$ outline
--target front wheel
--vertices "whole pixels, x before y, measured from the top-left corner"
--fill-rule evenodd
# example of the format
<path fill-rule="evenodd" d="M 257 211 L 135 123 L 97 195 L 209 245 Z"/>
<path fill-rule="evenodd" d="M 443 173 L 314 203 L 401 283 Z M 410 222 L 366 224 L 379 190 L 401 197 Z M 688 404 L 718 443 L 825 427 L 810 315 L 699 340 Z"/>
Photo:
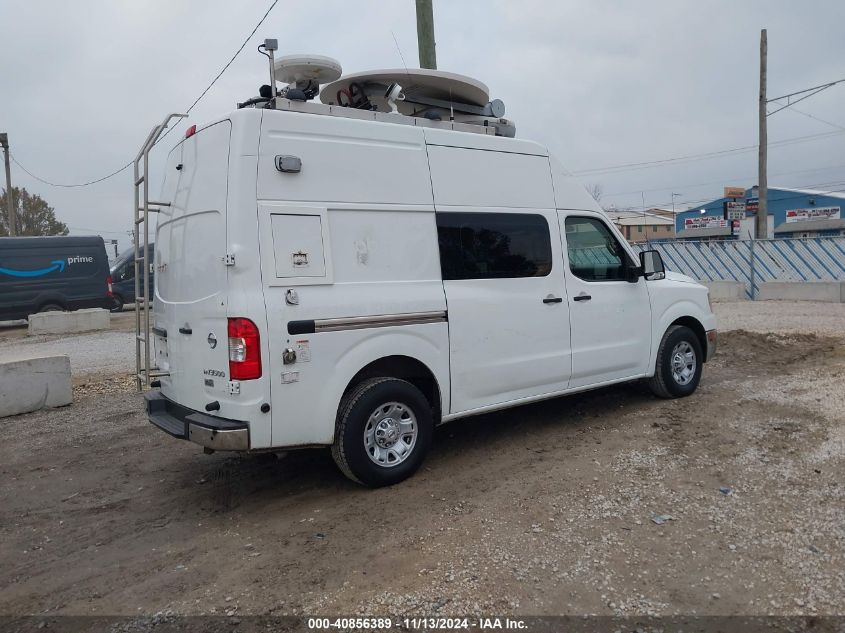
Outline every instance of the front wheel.
<path fill-rule="evenodd" d="M 654 376 L 649 381 L 649 387 L 656 396 L 663 398 L 675 398 L 688 396 L 695 391 L 700 381 L 704 357 L 699 339 L 689 327 L 674 325 L 669 328 L 665 334 L 658 349 Z"/>
<path fill-rule="evenodd" d="M 409 382 L 395 378 L 381 377 L 366 380 L 351 388 L 341 402 L 338 413 L 335 439 L 332 449 L 333 458 L 343 473 L 352 480 L 370 487 L 377 487 L 395 484 L 409 477 L 419 468 L 430 446 L 433 432 L 433 418 L 430 404 L 420 390 Z"/>

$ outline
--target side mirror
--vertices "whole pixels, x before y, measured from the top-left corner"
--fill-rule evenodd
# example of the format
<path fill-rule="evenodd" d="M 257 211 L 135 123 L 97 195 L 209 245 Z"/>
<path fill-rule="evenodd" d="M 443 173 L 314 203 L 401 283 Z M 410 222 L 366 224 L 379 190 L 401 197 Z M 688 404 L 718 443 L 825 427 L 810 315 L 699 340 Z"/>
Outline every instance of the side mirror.
<path fill-rule="evenodd" d="M 640 266 L 644 277 L 651 279 L 665 279 L 665 269 L 661 254 L 656 250 L 641 251 L 639 255 L 640 261 Z"/>

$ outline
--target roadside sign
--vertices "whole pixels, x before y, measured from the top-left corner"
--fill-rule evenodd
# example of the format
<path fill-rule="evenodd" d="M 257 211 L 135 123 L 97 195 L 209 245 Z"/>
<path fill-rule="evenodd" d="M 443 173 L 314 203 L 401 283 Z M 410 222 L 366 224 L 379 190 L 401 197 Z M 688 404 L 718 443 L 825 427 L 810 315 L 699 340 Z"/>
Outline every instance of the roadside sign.
<path fill-rule="evenodd" d="M 759 207 L 759 198 L 755 197 L 750 198 L 746 199 L 746 211 L 753 213 L 756 213 Z"/>
<path fill-rule="evenodd" d="M 728 223 L 723 217 L 706 215 L 704 216 L 692 217 L 684 219 L 684 230 L 707 228 L 728 228 Z"/>
<path fill-rule="evenodd" d="M 840 207 L 814 207 L 812 208 L 795 209 L 786 211 L 786 222 L 789 223 L 803 221 L 807 221 L 829 219 L 840 219 Z"/>
<path fill-rule="evenodd" d="M 732 235 L 735 236 L 739 236 L 740 234 L 740 219 L 736 219 L 731 221 Z"/>
<path fill-rule="evenodd" d="M 730 221 L 744 219 L 746 211 L 746 206 L 745 202 L 731 201 L 726 201 L 724 204 L 724 213 L 725 219 Z"/>
<path fill-rule="evenodd" d="M 745 188 L 741 187 L 737 187 L 725 186 L 724 189 L 724 197 L 727 198 L 733 198 L 733 199 L 745 197 Z"/>

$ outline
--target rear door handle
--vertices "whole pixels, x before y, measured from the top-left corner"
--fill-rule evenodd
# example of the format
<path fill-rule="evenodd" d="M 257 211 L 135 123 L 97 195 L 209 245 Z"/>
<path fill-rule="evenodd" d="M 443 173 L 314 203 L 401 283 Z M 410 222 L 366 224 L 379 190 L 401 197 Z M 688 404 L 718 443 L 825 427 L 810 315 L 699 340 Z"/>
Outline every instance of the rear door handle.
<path fill-rule="evenodd" d="M 573 298 L 574 301 L 586 301 L 591 300 L 591 296 L 583 292 L 578 295 L 574 297 Z"/>
<path fill-rule="evenodd" d="M 192 334 L 192 328 L 185 326 L 187 327 L 181 327 L 180 326 L 179 331 L 181 334 L 190 335 Z"/>
<path fill-rule="evenodd" d="M 545 304 L 549 304 L 560 303 L 563 301 L 561 297 L 555 297 L 551 295 L 548 295 L 547 297 L 543 299 L 543 303 Z"/>

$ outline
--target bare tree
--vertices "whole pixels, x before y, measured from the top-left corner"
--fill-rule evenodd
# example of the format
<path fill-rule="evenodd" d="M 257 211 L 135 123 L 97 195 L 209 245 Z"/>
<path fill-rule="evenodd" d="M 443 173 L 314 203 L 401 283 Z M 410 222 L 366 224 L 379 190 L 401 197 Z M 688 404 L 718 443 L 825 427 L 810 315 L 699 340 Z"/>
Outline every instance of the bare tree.
<path fill-rule="evenodd" d="M 597 202 L 599 202 L 603 194 L 603 185 L 597 183 L 591 184 L 586 187 L 588 192 L 593 199 Z"/>

